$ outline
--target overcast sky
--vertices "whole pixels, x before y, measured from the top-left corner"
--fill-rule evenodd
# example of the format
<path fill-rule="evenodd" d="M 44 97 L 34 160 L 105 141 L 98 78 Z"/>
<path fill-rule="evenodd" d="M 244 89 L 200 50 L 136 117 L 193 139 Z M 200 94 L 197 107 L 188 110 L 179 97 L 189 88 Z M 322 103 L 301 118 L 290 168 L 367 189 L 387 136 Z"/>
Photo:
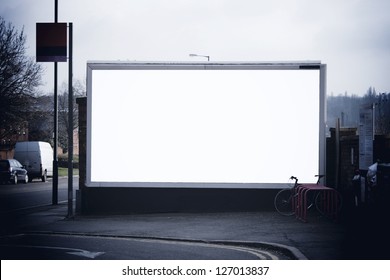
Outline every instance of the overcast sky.
<path fill-rule="evenodd" d="M 73 22 L 74 36 L 74 79 L 86 79 L 86 61 L 91 60 L 183 61 L 201 61 L 206 59 L 201 57 L 189 57 L 190 53 L 209 55 L 211 61 L 278 61 L 319 60 L 328 65 L 328 94 L 345 93 L 363 95 L 371 85 L 379 92 L 390 92 L 390 0 L 384 0 L 235 0 L 67 0 L 59 0 L 59 22 Z M 0 0 L 0 15 L 19 29 L 24 27 L 27 37 L 28 55 L 35 56 L 35 43 L 36 22 L 54 22 L 54 0 Z M 53 63 L 43 63 L 46 71 L 43 77 L 44 86 L 43 91 L 53 90 Z M 59 84 L 67 80 L 67 63 L 60 63 Z"/>

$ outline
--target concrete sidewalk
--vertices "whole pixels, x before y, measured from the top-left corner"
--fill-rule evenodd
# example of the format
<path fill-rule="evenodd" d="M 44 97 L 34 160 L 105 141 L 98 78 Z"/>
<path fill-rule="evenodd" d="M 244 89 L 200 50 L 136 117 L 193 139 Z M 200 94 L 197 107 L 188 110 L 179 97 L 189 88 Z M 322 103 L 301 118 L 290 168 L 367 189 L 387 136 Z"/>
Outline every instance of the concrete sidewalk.
<path fill-rule="evenodd" d="M 42 207 L 39 211 L 32 211 L 21 216 L 17 226 L 19 232 L 36 232 L 124 237 L 151 238 L 174 240 L 186 240 L 204 242 L 247 243 L 256 243 L 256 246 L 269 246 L 288 251 L 294 259 L 319 259 L 323 260 L 340 259 L 366 259 L 366 252 L 360 251 L 358 243 L 356 249 L 352 250 L 354 244 L 347 238 L 350 230 L 344 223 L 336 223 L 314 213 L 310 215 L 307 223 L 303 223 L 292 216 L 288 217 L 282 216 L 275 211 L 255 212 L 205 213 L 173 213 L 151 214 L 139 214 L 100 216 L 81 216 L 77 215 L 72 219 L 64 218 L 67 214 L 67 205 L 62 205 Z"/>

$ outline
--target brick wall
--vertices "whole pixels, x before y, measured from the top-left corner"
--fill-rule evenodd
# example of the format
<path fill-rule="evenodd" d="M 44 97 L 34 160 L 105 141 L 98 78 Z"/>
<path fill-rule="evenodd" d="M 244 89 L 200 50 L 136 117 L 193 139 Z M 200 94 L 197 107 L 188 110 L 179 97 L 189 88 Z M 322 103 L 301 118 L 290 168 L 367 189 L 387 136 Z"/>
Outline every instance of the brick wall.
<path fill-rule="evenodd" d="M 78 118 L 79 123 L 79 127 L 78 131 L 79 135 L 78 139 L 79 143 L 78 142 L 79 154 L 79 185 L 81 190 L 85 187 L 86 171 L 86 147 L 87 119 L 87 98 L 85 97 L 81 97 L 76 99 L 76 101 L 79 107 L 79 120 Z"/>
<path fill-rule="evenodd" d="M 327 139 L 327 184 L 336 188 L 336 177 L 338 174 L 338 188 L 344 190 L 351 187 L 351 179 L 353 178 L 355 170 L 359 170 L 359 137 L 357 134 L 357 128 L 340 128 L 339 151 L 339 162 L 337 165 L 336 136 L 335 129 L 331 127 L 331 137 Z M 383 163 L 390 163 L 390 136 L 376 135 L 373 145 L 374 145 L 374 162 L 378 160 Z"/>
<path fill-rule="evenodd" d="M 336 133 L 335 128 L 330 128 L 331 137 L 327 139 L 327 148 L 326 146 L 327 153 L 326 157 L 327 163 L 327 172 L 326 176 L 327 185 L 342 190 L 347 189 L 351 187 L 351 180 L 353 177 L 354 173 L 359 167 L 359 138 L 357 134 L 357 128 L 340 128 L 339 141 L 339 147 L 338 151 L 339 153 L 337 156 Z"/>
<path fill-rule="evenodd" d="M 87 117 L 87 97 L 81 97 L 76 99 L 76 103 L 78 104 L 79 113 L 78 118 L 79 123 L 78 136 L 78 141 L 79 163 L 79 189 L 76 193 L 76 213 L 81 214 L 85 213 L 86 206 L 86 202 L 84 198 L 87 198 L 86 191 L 85 183 L 86 177 L 86 149 Z"/>

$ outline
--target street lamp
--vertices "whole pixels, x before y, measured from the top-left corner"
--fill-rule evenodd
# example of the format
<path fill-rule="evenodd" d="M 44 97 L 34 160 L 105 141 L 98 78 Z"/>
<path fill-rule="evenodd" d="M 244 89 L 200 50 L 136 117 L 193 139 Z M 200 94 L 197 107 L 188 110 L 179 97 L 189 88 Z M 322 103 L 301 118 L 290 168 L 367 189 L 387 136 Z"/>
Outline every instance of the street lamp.
<path fill-rule="evenodd" d="M 210 56 L 201 55 L 195 54 L 189 54 L 189 56 L 194 57 L 198 56 L 199 57 L 206 57 L 209 62 L 210 60 Z"/>

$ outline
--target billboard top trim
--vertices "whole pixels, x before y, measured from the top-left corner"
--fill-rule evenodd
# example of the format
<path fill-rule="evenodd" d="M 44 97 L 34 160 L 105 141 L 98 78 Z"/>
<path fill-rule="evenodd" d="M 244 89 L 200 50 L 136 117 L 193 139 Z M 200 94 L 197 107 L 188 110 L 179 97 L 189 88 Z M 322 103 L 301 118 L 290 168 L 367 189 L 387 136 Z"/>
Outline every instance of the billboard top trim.
<path fill-rule="evenodd" d="M 248 69 L 252 68 L 257 69 L 320 69 L 323 64 L 319 61 L 261 61 L 257 62 L 255 61 L 251 62 L 247 61 L 240 62 L 222 61 L 193 62 L 183 61 L 87 61 L 87 67 L 93 69 L 134 69 L 132 68 L 141 69 L 164 69 L 181 68 L 179 69 L 188 68 L 211 69 L 215 68 L 219 69 L 223 68 L 230 69 L 237 69 L 244 68 Z"/>

